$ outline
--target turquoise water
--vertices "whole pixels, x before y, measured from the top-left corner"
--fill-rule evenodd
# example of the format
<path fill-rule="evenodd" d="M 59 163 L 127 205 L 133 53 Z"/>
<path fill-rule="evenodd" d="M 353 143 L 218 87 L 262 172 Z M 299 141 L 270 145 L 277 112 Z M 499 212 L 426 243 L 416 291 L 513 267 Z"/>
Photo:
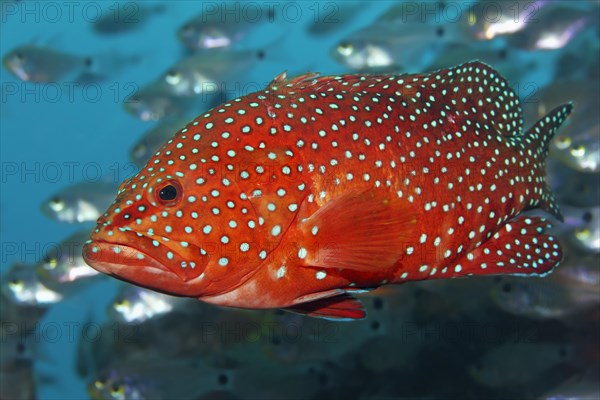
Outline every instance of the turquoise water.
<path fill-rule="evenodd" d="M 135 173 L 135 168 L 128 158 L 129 149 L 153 123 L 141 121 L 123 111 L 123 101 L 138 88 L 156 77 L 185 54 L 174 32 L 187 20 L 215 2 L 173 1 L 167 2 L 163 13 L 149 16 L 146 22 L 130 32 L 103 37 L 90 29 L 97 10 L 110 11 L 115 2 L 2 1 L 0 52 L 2 56 L 15 47 L 30 43 L 84 56 L 135 57 L 135 63 L 127 63 L 112 71 L 104 82 L 72 85 L 66 83 L 42 84 L 22 82 L 2 68 L 0 74 L 1 94 L 0 137 L 1 179 L 0 207 L 1 263 L 3 271 L 13 262 L 38 263 L 53 245 L 81 227 L 49 220 L 40 210 L 40 204 L 62 188 L 80 181 L 110 180 L 118 183 Z M 263 86 L 284 69 L 293 74 L 309 70 L 331 75 L 348 71 L 329 57 L 329 50 L 345 35 L 368 24 L 395 2 L 382 1 L 364 2 L 359 17 L 346 24 L 342 24 L 327 36 L 316 38 L 307 34 L 306 29 L 311 22 L 337 10 L 335 2 L 275 2 L 276 20 L 272 23 L 255 24 L 249 37 L 240 44 L 240 49 L 265 49 L 267 58 L 248 71 L 244 81 L 253 83 L 242 87 L 233 85 L 236 96 Z M 40 324 L 34 339 L 39 360 L 35 365 L 39 399 L 86 399 L 86 381 L 76 375 L 75 362 L 78 340 L 94 333 L 82 330 L 86 323 L 100 323 L 106 319 L 105 310 L 116 290 L 115 281 L 107 279 L 52 307 Z M 540 88 L 553 79 L 551 65 L 560 53 L 550 52 L 521 81 L 534 81 Z M 252 1 L 231 6 L 242 18 Z M 161 3 L 144 1 L 144 6 L 151 7 Z M 436 54 L 424 54 L 433 60 Z M 104 330 L 99 335 L 113 334 Z"/>

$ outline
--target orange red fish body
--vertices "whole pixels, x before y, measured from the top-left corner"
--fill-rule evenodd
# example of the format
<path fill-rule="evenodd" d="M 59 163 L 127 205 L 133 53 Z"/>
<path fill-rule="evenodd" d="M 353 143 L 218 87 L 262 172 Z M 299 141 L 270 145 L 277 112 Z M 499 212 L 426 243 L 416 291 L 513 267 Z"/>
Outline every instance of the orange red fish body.
<path fill-rule="evenodd" d="M 476 61 L 448 69 L 417 75 L 353 75 L 316 77 L 313 73 L 286 80 L 285 73 L 277 77 L 265 90 L 240 97 L 201 115 L 159 149 L 138 174 L 121 185 L 115 203 L 104 213 L 84 250 L 85 260 L 96 269 L 124 280 L 170 294 L 193 297 L 220 305 L 247 308 L 283 308 L 313 316 L 354 319 L 365 317 L 360 302 L 350 294 L 386 284 L 428 279 L 493 274 L 544 275 L 560 262 L 563 254 L 555 237 L 543 233 L 548 224 L 543 218 L 518 215 L 531 208 L 542 208 L 560 217 L 557 207 L 545 181 L 545 159 L 550 138 L 572 110 L 570 103 L 554 110 L 528 131 L 523 130 L 519 100 L 496 70 Z"/>

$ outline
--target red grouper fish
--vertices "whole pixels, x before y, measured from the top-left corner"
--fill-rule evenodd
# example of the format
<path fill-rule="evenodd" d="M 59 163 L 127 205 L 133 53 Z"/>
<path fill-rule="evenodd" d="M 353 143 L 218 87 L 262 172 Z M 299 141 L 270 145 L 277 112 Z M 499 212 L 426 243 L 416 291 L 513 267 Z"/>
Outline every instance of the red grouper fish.
<path fill-rule="evenodd" d="M 160 148 L 137 175 L 121 184 L 115 201 L 100 219 L 83 251 L 86 262 L 97 270 L 129 282 L 172 295 L 193 297 L 218 305 L 253 309 L 278 308 L 327 319 L 364 319 L 365 309 L 352 294 L 384 285 L 419 280 L 498 274 L 545 275 L 563 259 L 557 238 L 544 233 L 549 224 L 543 217 L 520 215 L 525 210 L 540 208 L 562 218 L 544 177 L 549 142 L 572 108 L 571 103 L 556 108 L 527 131 L 522 128 L 522 113 L 518 98 L 498 72 L 481 62 L 471 62 L 427 74 L 318 76 L 310 73 L 287 80 L 285 72 L 274 79 L 264 90 L 237 98 L 202 114 Z"/>

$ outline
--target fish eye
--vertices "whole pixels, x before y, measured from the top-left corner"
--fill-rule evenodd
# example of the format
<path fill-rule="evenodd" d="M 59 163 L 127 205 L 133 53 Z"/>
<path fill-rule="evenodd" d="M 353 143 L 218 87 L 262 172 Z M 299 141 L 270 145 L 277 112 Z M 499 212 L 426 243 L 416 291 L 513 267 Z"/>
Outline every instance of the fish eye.
<path fill-rule="evenodd" d="M 436 30 L 436 34 L 438 37 L 442 37 L 444 35 L 445 31 L 443 27 L 438 27 Z"/>
<path fill-rule="evenodd" d="M 340 43 L 337 48 L 338 52 L 341 54 L 346 56 L 352 54 L 354 49 L 353 45 L 351 43 L 343 42 L 345 43 Z"/>
<path fill-rule="evenodd" d="M 182 191 L 180 186 L 177 182 L 173 181 L 169 181 L 160 188 L 157 192 L 157 199 L 161 204 L 169 206 L 176 204 L 182 195 Z"/>
<path fill-rule="evenodd" d="M 512 290 L 512 285 L 509 283 L 505 283 L 502 287 L 502 291 L 506 293 L 510 293 Z"/>
<path fill-rule="evenodd" d="M 45 258 L 44 263 L 44 268 L 49 270 L 52 269 L 56 268 L 57 264 L 58 266 L 58 261 L 56 257 L 51 257 L 49 256 Z"/>
<path fill-rule="evenodd" d="M 575 237 L 580 241 L 584 241 L 588 240 L 591 236 L 591 232 L 589 229 L 585 228 L 579 228 L 575 230 Z"/>
<path fill-rule="evenodd" d="M 126 299 L 120 299 L 122 300 L 118 300 L 113 303 L 113 309 L 118 312 L 121 313 L 125 313 L 129 311 L 130 307 L 130 302 Z"/>
<path fill-rule="evenodd" d="M 582 145 L 578 145 L 570 149 L 570 152 L 572 156 L 577 157 L 581 157 L 585 155 L 585 147 Z"/>
<path fill-rule="evenodd" d="M 64 209 L 65 205 L 64 201 L 58 197 L 55 197 L 51 199 L 49 203 L 49 207 L 52 208 L 50 209 L 56 212 L 59 212 Z"/>
<path fill-rule="evenodd" d="M 176 85 L 181 82 L 181 75 L 178 71 L 174 70 L 169 70 L 171 71 L 168 71 L 165 77 L 165 81 L 170 85 Z"/>
<path fill-rule="evenodd" d="M 124 395 L 125 391 L 125 389 L 124 385 L 114 383 L 111 388 L 111 393 L 113 396 L 116 395 Z"/>
<path fill-rule="evenodd" d="M 567 136 L 561 136 L 563 135 L 556 137 L 556 145 L 559 149 L 563 149 L 567 148 L 571 145 L 571 141 L 569 137 Z"/>
<path fill-rule="evenodd" d="M 185 24 L 181 29 L 181 34 L 185 35 L 189 35 L 193 33 L 193 26 L 190 24 Z"/>
<path fill-rule="evenodd" d="M 374 297 L 373 305 L 375 309 L 381 309 L 383 306 L 383 300 L 381 298 L 377 297 L 375 299 Z"/>
<path fill-rule="evenodd" d="M 24 56 L 21 52 L 16 52 L 14 55 L 16 56 L 14 57 L 21 61 L 24 60 L 25 57 Z"/>
<path fill-rule="evenodd" d="M 228 381 L 228 379 L 227 375 L 223 374 L 220 374 L 218 377 L 218 383 L 221 385 L 226 385 Z"/>
<path fill-rule="evenodd" d="M 18 354 L 24 354 L 26 349 L 25 344 L 21 342 L 19 342 L 16 347 L 16 350 Z"/>
<path fill-rule="evenodd" d="M 380 322 L 378 321 L 373 321 L 371 324 L 371 328 L 373 331 L 377 331 L 380 327 Z"/>
<path fill-rule="evenodd" d="M 140 144 L 135 145 L 132 151 L 132 155 L 137 158 L 141 158 L 146 152 L 146 147 L 145 145 L 140 143 Z"/>
<path fill-rule="evenodd" d="M 18 285 L 22 285 L 23 283 L 23 281 L 19 279 L 13 278 L 15 279 L 11 279 L 9 283 L 10 285 L 14 286 Z"/>
<path fill-rule="evenodd" d="M 561 358 L 565 358 L 567 355 L 567 349 L 563 347 L 562 346 L 559 350 L 559 355 Z"/>

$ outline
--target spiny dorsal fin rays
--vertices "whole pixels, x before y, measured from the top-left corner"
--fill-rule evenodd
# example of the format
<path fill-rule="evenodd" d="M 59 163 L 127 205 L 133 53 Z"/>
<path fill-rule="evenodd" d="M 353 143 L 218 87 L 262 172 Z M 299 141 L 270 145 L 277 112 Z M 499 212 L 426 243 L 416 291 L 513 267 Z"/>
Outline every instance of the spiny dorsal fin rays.
<path fill-rule="evenodd" d="M 291 88 L 301 83 L 305 83 L 305 84 L 319 76 L 319 72 L 307 72 L 296 76 L 292 78 L 288 78 L 286 70 L 278 75 L 267 85 L 267 89 L 275 91 L 279 90 L 284 87 Z"/>

